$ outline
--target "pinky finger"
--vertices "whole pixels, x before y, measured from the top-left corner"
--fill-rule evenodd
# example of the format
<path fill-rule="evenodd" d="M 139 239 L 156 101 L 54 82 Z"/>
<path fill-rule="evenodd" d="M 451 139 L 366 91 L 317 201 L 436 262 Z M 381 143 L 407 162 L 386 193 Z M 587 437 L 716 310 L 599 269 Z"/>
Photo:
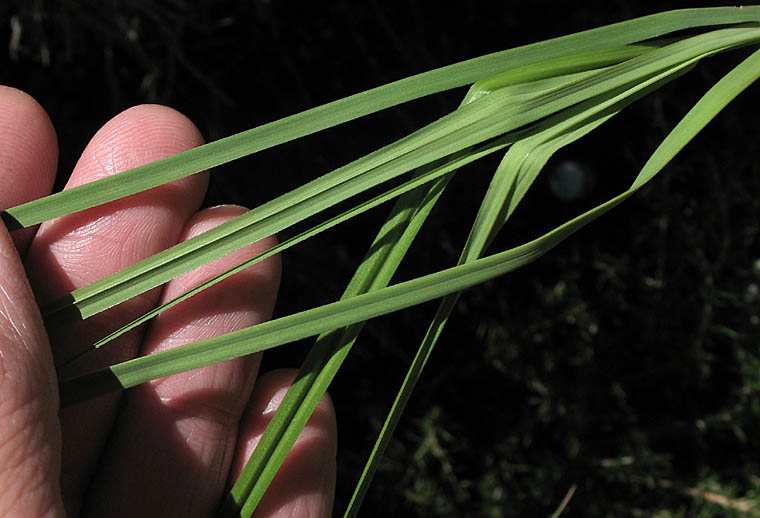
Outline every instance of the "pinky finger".
<path fill-rule="evenodd" d="M 294 517 L 331 517 L 335 489 L 337 434 L 335 412 L 328 395 L 322 399 L 263 497 L 254 514 L 255 518 Z M 284 397 L 296 374 L 294 370 L 284 369 L 266 373 L 257 381 L 252 397 L 241 422 L 236 452 L 231 469 L 231 480 L 236 481 Z"/>

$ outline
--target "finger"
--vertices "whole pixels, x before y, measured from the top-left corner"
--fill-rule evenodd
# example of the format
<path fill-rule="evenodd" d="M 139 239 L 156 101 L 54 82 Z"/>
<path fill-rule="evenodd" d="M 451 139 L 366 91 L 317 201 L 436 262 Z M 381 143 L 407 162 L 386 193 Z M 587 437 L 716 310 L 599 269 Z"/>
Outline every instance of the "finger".
<path fill-rule="evenodd" d="M 128 392 L 102 462 L 89 493 L 84 516 L 123 516 L 202 517 L 211 516 L 223 491 L 233 454 L 239 421 L 250 395 L 258 369 L 261 355 L 252 355 L 143 384 Z M 234 331 L 269 319 L 275 302 L 280 273 L 278 255 L 248 268 L 157 316 L 148 332 L 142 354 L 147 354 Z M 167 285 L 161 302 L 167 302 L 208 279 L 266 250 L 276 243 L 270 238 L 240 250 L 180 277 Z M 193 237 L 244 212 L 242 207 L 224 206 L 200 212 L 191 222 L 183 238 Z"/>
<path fill-rule="evenodd" d="M 57 418 L 58 391 L 49 347 L 42 320 L 12 240 L 4 225 L 0 222 L 0 516 L 12 517 L 58 516 L 64 516 L 58 483 L 60 463 L 60 430 Z"/>
<path fill-rule="evenodd" d="M 5 209 L 50 194 L 55 177 L 58 152 L 56 136 L 53 126 L 46 112 L 35 100 L 25 93 L 15 89 L 0 85 L 0 209 Z M 18 249 L 23 253 L 36 229 L 27 229 L 12 233 Z"/>
<path fill-rule="evenodd" d="M 58 390 L 49 345 L 38 309 L 13 242 L 4 225 L 0 222 L 0 517 L 64 516 L 58 481 L 60 465 L 60 429 L 57 417 Z M 47 194 L 52 185 L 57 159 L 56 137 L 52 125 L 43 109 L 29 96 L 15 89 L 0 86 L 0 208 L 6 208 Z M 28 231 L 16 245 L 22 247 L 31 235 Z M 21 237 L 17 231 L 13 238 Z"/>
<path fill-rule="evenodd" d="M 309 421 L 301 433 L 253 515 L 258 518 L 287 517 L 330 517 L 335 489 L 337 434 L 335 412 L 328 395 L 322 398 Z M 284 397 L 295 376 L 295 370 L 276 370 L 263 375 L 257 382 L 249 405 L 243 419 L 231 472 L 231 480 L 237 479 Z"/>
<path fill-rule="evenodd" d="M 206 174 L 189 177 L 121 200 L 47 222 L 41 226 L 29 249 L 26 265 L 38 299 L 43 304 L 138 261 L 174 244 L 188 219 L 202 201 L 207 183 Z M 66 188 L 90 182 L 196 146 L 202 142 L 199 132 L 189 120 L 174 110 L 159 106 L 147 105 L 133 108 L 118 115 L 97 132 L 84 151 L 73 172 Z M 119 395 L 111 395 L 64 409 L 61 413 L 63 432 L 63 459 L 62 484 L 67 510 L 74 516 L 113 420 Z M 85 321 L 67 322 L 49 328 L 55 359 L 59 361 L 89 347 L 95 340 L 153 307 L 159 294 L 159 290 L 153 290 Z M 60 374 L 65 377 L 135 356 L 143 330 L 135 330 Z"/>

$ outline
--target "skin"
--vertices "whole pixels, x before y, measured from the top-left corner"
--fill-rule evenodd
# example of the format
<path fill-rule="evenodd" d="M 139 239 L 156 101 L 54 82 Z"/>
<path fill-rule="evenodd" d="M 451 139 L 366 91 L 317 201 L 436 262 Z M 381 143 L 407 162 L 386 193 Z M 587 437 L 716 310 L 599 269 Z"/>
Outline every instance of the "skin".
<path fill-rule="evenodd" d="M 96 339 L 142 313 L 276 243 L 272 236 L 85 321 L 44 327 L 38 306 L 240 214 L 243 207 L 225 206 L 199 210 L 209 178 L 205 172 L 110 204 L 44 223 L 39 228 L 10 234 L 0 222 L 0 517 L 173 516 L 210 517 L 246 462 L 295 374 L 285 369 L 258 376 L 259 354 L 153 381 L 127 391 L 60 409 L 55 363 L 64 362 Z M 273 256 L 160 315 L 149 325 L 124 335 L 118 342 L 67 366 L 61 373 L 69 376 L 138 355 L 142 355 L 240 329 L 271 318 L 280 278 L 280 259 Z M 76 165 L 66 189 L 202 144 L 200 133 L 184 115 L 163 106 L 144 105 L 121 112 L 95 134 Z M 6 208 L 50 193 L 57 165 L 56 131 L 43 108 L 26 93 L 0 85 L 0 208 Z M 335 414 L 328 397 L 324 398 L 256 511 L 256 516 L 330 516 L 334 491 L 336 436 Z"/>

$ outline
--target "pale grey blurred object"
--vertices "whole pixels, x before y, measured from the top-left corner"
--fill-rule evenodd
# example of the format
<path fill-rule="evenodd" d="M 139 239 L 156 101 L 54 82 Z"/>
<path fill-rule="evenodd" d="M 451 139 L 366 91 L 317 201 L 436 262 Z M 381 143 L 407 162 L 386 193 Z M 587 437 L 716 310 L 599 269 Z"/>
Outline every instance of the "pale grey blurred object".
<path fill-rule="evenodd" d="M 589 195 L 593 188 L 595 183 L 595 174 L 592 168 L 582 162 L 573 160 L 565 160 L 560 162 L 552 168 L 549 173 L 549 188 L 553 196 L 564 202 L 570 202 L 579 200 Z"/>

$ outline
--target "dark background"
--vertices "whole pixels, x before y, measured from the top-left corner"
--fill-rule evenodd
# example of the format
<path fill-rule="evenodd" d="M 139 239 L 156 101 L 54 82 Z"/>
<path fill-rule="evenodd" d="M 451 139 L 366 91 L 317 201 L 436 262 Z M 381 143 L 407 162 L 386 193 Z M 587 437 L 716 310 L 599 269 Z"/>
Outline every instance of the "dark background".
<path fill-rule="evenodd" d="M 760 514 L 759 446 L 760 414 L 760 356 L 758 349 L 760 294 L 760 175 L 756 84 L 741 96 L 639 194 L 532 265 L 466 292 L 432 357 L 364 505 L 363 516 L 548 516 L 572 486 L 578 487 L 562 516 L 755 516 Z M 64 178 L 92 134 L 115 113 L 140 102 L 164 103 L 186 113 L 210 141 L 402 77 L 487 53 L 671 8 L 708 5 L 700 2 L 454 2 L 406 2 L 397 7 L 384 2 L 188 1 L 3 1 L 0 5 L 0 81 L 35 95 L 56 124 L 61 147 L 60 178 Z M 749 52 L 744 50 L 709 60 L 685 77 L 631 107 L 600 130 L 558 154 L 545 169 L 549 179 L 560 163 L 580 163 L 595 181 L 580 199 L 564 203 L 552 195 L 547 178 L 539 179 L 491 252 L 522 243 L 626 188 L 661 139 L 708 87 Z M 237 203 L 252 207 L 381 146 L 456 108 L 464 89 L 414 102 L 225 166 L 214 172 L 206 204 Z M 430 304 L 371 322 L 330 389 L 339 414 L 340 444 L 336 510 L 342 512 L 381 423 L 436 305 Z M 283 315 L 337 299 L 389 209 L 384 207 L 285 254 L 283 285 L 276 313 Z M 454 264 L 496 161 L 487 160 L 459 173 L 427 224 L 398 275 L 401 280 Z M 299 366 L 309 342 L 283 347 L 265 359 L 265 367 Z"/>

